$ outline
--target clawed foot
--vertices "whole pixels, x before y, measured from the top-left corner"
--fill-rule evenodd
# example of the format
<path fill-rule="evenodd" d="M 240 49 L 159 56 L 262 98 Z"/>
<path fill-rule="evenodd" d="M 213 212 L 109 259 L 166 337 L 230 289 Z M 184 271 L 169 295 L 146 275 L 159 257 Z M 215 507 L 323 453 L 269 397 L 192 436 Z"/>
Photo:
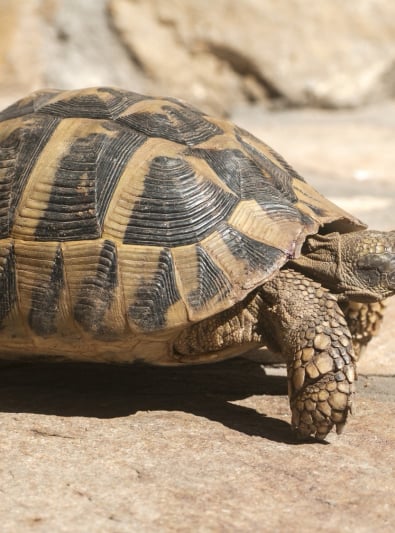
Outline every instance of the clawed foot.
<path fill-rule="evenodd" d="M 335 425 L 337 434 L 341 433 L 346 422 L 348 414 L 351 410 L 352 400 L 354 389 L 353 379 L 354 375 L 353 366 L 350 365 L 346 370 L 346 374 L 350 374 L 348 379 L 344 371 L 336 374 L 327 374 L 317 381 L 304 387 L 295 397 L 291 399 L 292 421 L 292 426 L 298 438 L 303 439 L 313 436 L 319 440 L 323 440 Z"/>
<path fill-rule="evenodd" d="M 355 376 L 355 356 L 352 344 L 352 336 L 344 316 L 335 296 L 331 294 L 318 283 L 297 272 L 290 270 L 284 270 L 265 287 L 263 295 L 268 302 L 265 312 L 265 317 L 276 344 L 288 358 L 287 364 L 288 372 L 289 396 L 292 413 L 292 425 L 298 437 L 304 440 L 311 435 L 322 441 L 335 425 L 338 434 L 342 431 L 351 408 Z"/>

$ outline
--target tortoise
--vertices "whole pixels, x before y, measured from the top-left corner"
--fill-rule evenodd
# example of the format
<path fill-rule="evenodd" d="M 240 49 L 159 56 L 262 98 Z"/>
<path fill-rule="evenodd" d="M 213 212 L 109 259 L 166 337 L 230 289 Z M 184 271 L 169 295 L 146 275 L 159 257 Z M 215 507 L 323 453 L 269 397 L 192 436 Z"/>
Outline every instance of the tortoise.
<path fill-rule="evenodd" d="M 324 439 L 333 426 L 340 433 L 351 407 L 354 390 L 356 353 L 370 338 L 377 318 L 381 315 L 381 301 L 395 293 L 395 232 L 370 231 L 363 223 L 318 193 L 275 151 L 248 132 L 227 121 L 209 116 L 180 100 L 147 96 L 111 87 L 76 90 L 40 90 L 20 100 L 0 113 L 0 289 L 1 357 L 10 359 L 43 356 L 84 361 L 125 363 L 138 360 L 159 365 L 182 365 L 217 361 L 240 355 L 263 345 L 281 354 L 287 365 L 292 426 L 299 437 Z"/>

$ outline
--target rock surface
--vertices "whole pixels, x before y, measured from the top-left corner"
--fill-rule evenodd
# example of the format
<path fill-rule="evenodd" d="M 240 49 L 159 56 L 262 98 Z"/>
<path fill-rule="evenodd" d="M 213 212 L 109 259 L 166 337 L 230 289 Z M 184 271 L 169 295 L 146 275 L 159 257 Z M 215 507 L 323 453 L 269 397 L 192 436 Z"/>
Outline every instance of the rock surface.
<path fill-rule="evenodd" d="M 333 107 L 357 105 L 367 100 L 395 93 L 393 70 L 395 62 L 395 5 L 382 0 L 360 0 L 357 5 L 339 0 L 322 0 L 316 3 L 305 0 L 249 0 L 242 2 L 235 0 L 199 0 L 110 0 L 110 12 L 114 25 L 118 29 L 123 40 L 146 72 L 164 88 L 171 87 L 176 94 L 194 99 L 205 98 L 217 105 L 224 101 L 231 105 L 236 101 L 261 99 L 265 94 L 270 97 L 280 97 L 292 104 L 316 104 Z M 214 98 L 215 93 L 220 100 L 217 104 Z"/>
<path fill-rule="evenodd" d="M 322 0 L 318 3 L 307 0 L 198 0 L 62 0 L 31 0 L 27 2 L 0 0 L 0 64 L 1 96 L 9 102 L 32 90 L 45 86 L 64 88 L 98 85 L 114 85 L 153 94 L 168 94 L 186 99 L 211 112 L 226 114 L 239 102 L 260 102 L 268 107 L 299 105 L 334 107 L 357 106 L 366 102 L 395 96 L 395 3 L 384 0 L 360 0 L 356 3 L 339 0 Z"/>
<path fill-rule="evenodd" d="M 29 92 L 43 87 L 72 88 L 101 85 L 115 85 L 142 92 L 148 88 L 143 82 L 144 76 L 120 41 L 116 33 L 112 30 L 107 12 L 107 0 L 66 0 L 29 0 L 29 2 L 16 2 L 12 0 L 0 0 L 1 15 L 0 20 L 0 103 L 2 107 L 25 95 Z"/>
<path fill-rule="evenodd" d="M 0 512 L 3 533 L 43 532 L 91 533 L 214 532 L 221 531 L 250 532 L 288 531 L 297 525 L 297 531 L 354 532 L 392 532 L 395 525 L 395 508 L 393 455 L 395 436 L 392 421 L 395 415 L 393 379 L 374 377 L 361 379 L 357 415 L 350 421 L 346 433 L 339 438 L 332 434 L 328 444 L 294 442 L 290 431 L 285 377 L 265 376 L 258 365 L 244 360 L 235 360 L 224 364 L 186 369 L 130 368 L 64 365 L 2 368 L 0 378 L 2 459 L 0 473 Z"/>
<path fill-rule="evenodd" d="M 0 369 L 0 506 L 1 530 L 5 533 L 46 532 L 85 533 L 220 532 L 321 531 L 327 532 L 390 533 L 395 529 L 394 451 L 395 447 L 395 350 L 393 342 L 395 307 L 393 300 L 382 333 L 361 362 L 355 412 L 341 437 L 331 433 L 326 443 L 296 443 L 291 433 L 284 369 L 268 368 L 266 376 L 260 365 L 245 358 L 215 365 L 175 369 L 54 364 L 17 365 L 3 364 Z M 330 113 L 310 112 L 264 113 L 244 110 L 237 113 L 237 122 L 260 134 L 313 183 L 377 227 L 395 228 L 395 195 L 393 133 L 395 110 L 392 106 L 357 112 Z"/>

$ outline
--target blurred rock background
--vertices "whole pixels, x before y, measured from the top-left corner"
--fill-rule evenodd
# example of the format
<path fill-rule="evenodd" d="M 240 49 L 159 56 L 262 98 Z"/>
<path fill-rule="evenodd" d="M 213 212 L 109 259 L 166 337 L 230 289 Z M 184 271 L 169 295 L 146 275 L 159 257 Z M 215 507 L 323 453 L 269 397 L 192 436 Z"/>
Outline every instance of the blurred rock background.
<path fill-rule="evenodd" d="M 395 352 L 394 343 L 395 301 L 393 297 L 380 335 L 374 340 L 360 362 L 355 414 L 340 439 L 331 433 L 328 445 L 294 442 L 290 429 L 284 369 L 263 369 L 255 361 L 238 359 L 216 365 L 174 369 L 73 365 L 4 365 L 0 373 L 0 520 L 2 533 L 49 532 L 92 533 L 221 532 L 312 531 L 395 532 L 394 450 L 395 446 Z M 140 92 L 178 96 L 212 113 L 228 116 L 272 145 L 318 189 L 377 229 L 395 229 L 395 1 L 389 0 L 0 0 L 0 108 L 41 87 L 74 88 L 109 84 Z"/>
<path fill-rule="evenodd" d="M 266 107 L 313 106 L 330 108 L 355 107 L 395 96 L 395 3 L 388 0 L 361 0 L 357 2 L 340 0 L 198 0 L 0 0 L 0 61 L 1 97 L 4 102 L 43 86 L 66 88 L 97 85 L 118 85 L 132 90 L 177 96 L 216 113 L 228 114 L 241 103 L 258 103 Z"/>

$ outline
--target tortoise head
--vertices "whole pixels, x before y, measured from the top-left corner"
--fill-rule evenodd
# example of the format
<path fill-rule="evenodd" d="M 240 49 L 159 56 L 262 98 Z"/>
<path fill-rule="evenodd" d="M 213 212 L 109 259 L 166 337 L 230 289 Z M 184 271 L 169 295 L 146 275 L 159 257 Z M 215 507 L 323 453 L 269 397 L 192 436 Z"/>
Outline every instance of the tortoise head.
<path fill-rule="evenodd" d="M 357 232 L 344 234 L 334 233 L 326 235 L 316 235 L 308 238 L 302 251 L 303 255 L 295 262 L 295 266 L 314 279 L 319 281 L 333 292 L 346 298 L 361 302 L 378 301 L 395 294 L 395 231 L 384 232 L 380 231 L 365 230 Z"/>
<path fill-rule="evenodd" d="M 370 301 L 379 300 L 395 294 L 395 231 L 388 232 L 372 231 L 367 230 L 362 232 L 346 234 L 340 237 L 341 245 L 342 284 L 346 295 L 352 299 L 362 301 Z"/>

